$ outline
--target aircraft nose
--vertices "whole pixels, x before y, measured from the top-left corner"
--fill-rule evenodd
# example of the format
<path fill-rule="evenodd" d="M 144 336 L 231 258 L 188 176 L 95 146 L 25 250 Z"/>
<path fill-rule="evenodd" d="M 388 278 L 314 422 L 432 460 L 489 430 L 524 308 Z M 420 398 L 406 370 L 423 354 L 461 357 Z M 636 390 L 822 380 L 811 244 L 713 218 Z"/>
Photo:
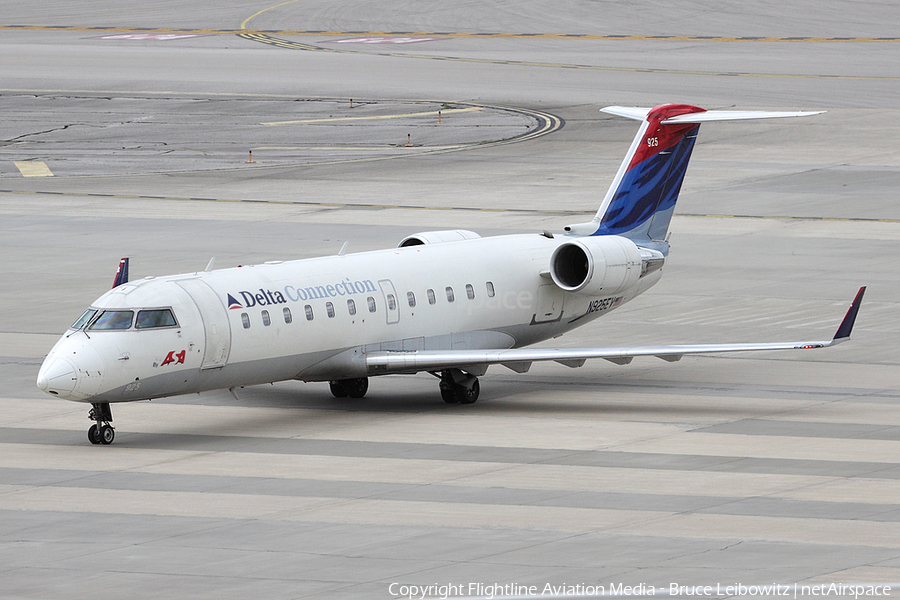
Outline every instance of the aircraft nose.
<path fill-rule="evenodd" d="M 38 374 L 37 385 L 41 390 L 57 396 L 66 397 L 73 392 L 77 383 L 77 372 L 74 366 L 67 360 L 60 358 L 48 358 L 42 365 Z"/>

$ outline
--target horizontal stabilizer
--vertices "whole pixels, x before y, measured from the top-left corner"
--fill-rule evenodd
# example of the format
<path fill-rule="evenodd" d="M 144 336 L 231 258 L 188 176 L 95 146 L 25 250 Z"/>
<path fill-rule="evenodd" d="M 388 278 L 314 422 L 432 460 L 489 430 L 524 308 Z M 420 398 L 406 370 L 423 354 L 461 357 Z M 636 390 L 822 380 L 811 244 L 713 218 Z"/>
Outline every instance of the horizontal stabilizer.
<path fill-rule="evenodd" d="M 709 110 L 705 112 L 677 115 L 661 121 L 662 125 L 688 123 L 700 123 L 718 121 L 799 117 L 810 116 L 824 113 L 824 111 L 726 111 Z"/>
<path fill-rule="evenodd" d="M 702 110 L 704 111 L 676 115 L 660 121 L 662 125 L 685 123 L 700 123 L 718 121 L 798 117 L 811 116 L 823 113 L 827 111 L 760 111 Z M 654 108 L 644 107 L 609 106 L 601 109 L 601 112 L 640 121 L 644 121 Z"/>
<path fill-rule="evenodd" d="M 600 112 L 641 121 L 645 120 L 652 108 L 638 107 L 610 106 L 600 109 Z"/>

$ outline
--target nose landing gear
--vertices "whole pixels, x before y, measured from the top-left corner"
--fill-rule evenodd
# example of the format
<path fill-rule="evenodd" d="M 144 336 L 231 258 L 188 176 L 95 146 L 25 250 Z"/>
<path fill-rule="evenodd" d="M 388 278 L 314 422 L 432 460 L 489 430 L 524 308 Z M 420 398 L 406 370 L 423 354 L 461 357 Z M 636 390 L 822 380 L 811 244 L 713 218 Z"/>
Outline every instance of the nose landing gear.
<path fill-rule="evenodd" d="M 98 444 L 109 445 L 114 441 L 115 435 L 114 429 L 110 423 L 113 420 L 109 403 L 93 403 L 88 415 L 89 419 L 97 422 L 88 429 L 88 439 L 93 444 Z"/>

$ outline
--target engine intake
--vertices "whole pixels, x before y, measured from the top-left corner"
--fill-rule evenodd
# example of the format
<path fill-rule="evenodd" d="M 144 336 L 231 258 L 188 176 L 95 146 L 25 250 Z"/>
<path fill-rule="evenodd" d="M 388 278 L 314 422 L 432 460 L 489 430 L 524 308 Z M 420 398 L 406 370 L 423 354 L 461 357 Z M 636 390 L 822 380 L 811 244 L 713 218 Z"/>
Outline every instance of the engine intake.
<path fill-rule="evenodd" d="M 598 296 L 614 294 L 622 291 L 633 285 L 642 275 L 642 251 L 629 239 L 617 236 L 597 236 L 583 238 L 563 243 L 553 252 L 550 262 L 550 275 L 557 286 L 566 291 L 592 296 Z"/>
<path fill-rule="evenodd" d="M 445 231 L 436 231 L 422 232 L 408 236 L 399 243 L 398 247 L 406 247 L 419 245 L 450 242 L 481 238 L 478 234 L 474 232 L 466 230 L 447 230 Z"/>

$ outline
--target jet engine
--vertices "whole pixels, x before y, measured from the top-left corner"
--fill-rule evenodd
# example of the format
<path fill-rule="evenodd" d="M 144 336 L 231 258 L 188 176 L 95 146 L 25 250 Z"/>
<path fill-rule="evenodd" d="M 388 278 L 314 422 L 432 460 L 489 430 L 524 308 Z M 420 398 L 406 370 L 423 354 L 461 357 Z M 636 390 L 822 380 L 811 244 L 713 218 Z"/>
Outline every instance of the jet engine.
<path fill-rule="evenodd" d="M 629 239 L 618 236 L 595 236 L 581 238 L 563 243 L 553 252 L 550 262 L 550 274 L 554 282 L 564 291 L 593 296 L 603 296 L 618 293 L 633 285 L 642 276 L 642 251 Z"/>
<path fill-rule="evenodd" d="M 417 233 L 406 237 L 399 243 L 398 247 L 406 247 L 419 245 L 449 242 L 481 238 L 478 234 L 474 232 L 466 230 L 447 230 L 445 231 L 433 231 Z"/>

